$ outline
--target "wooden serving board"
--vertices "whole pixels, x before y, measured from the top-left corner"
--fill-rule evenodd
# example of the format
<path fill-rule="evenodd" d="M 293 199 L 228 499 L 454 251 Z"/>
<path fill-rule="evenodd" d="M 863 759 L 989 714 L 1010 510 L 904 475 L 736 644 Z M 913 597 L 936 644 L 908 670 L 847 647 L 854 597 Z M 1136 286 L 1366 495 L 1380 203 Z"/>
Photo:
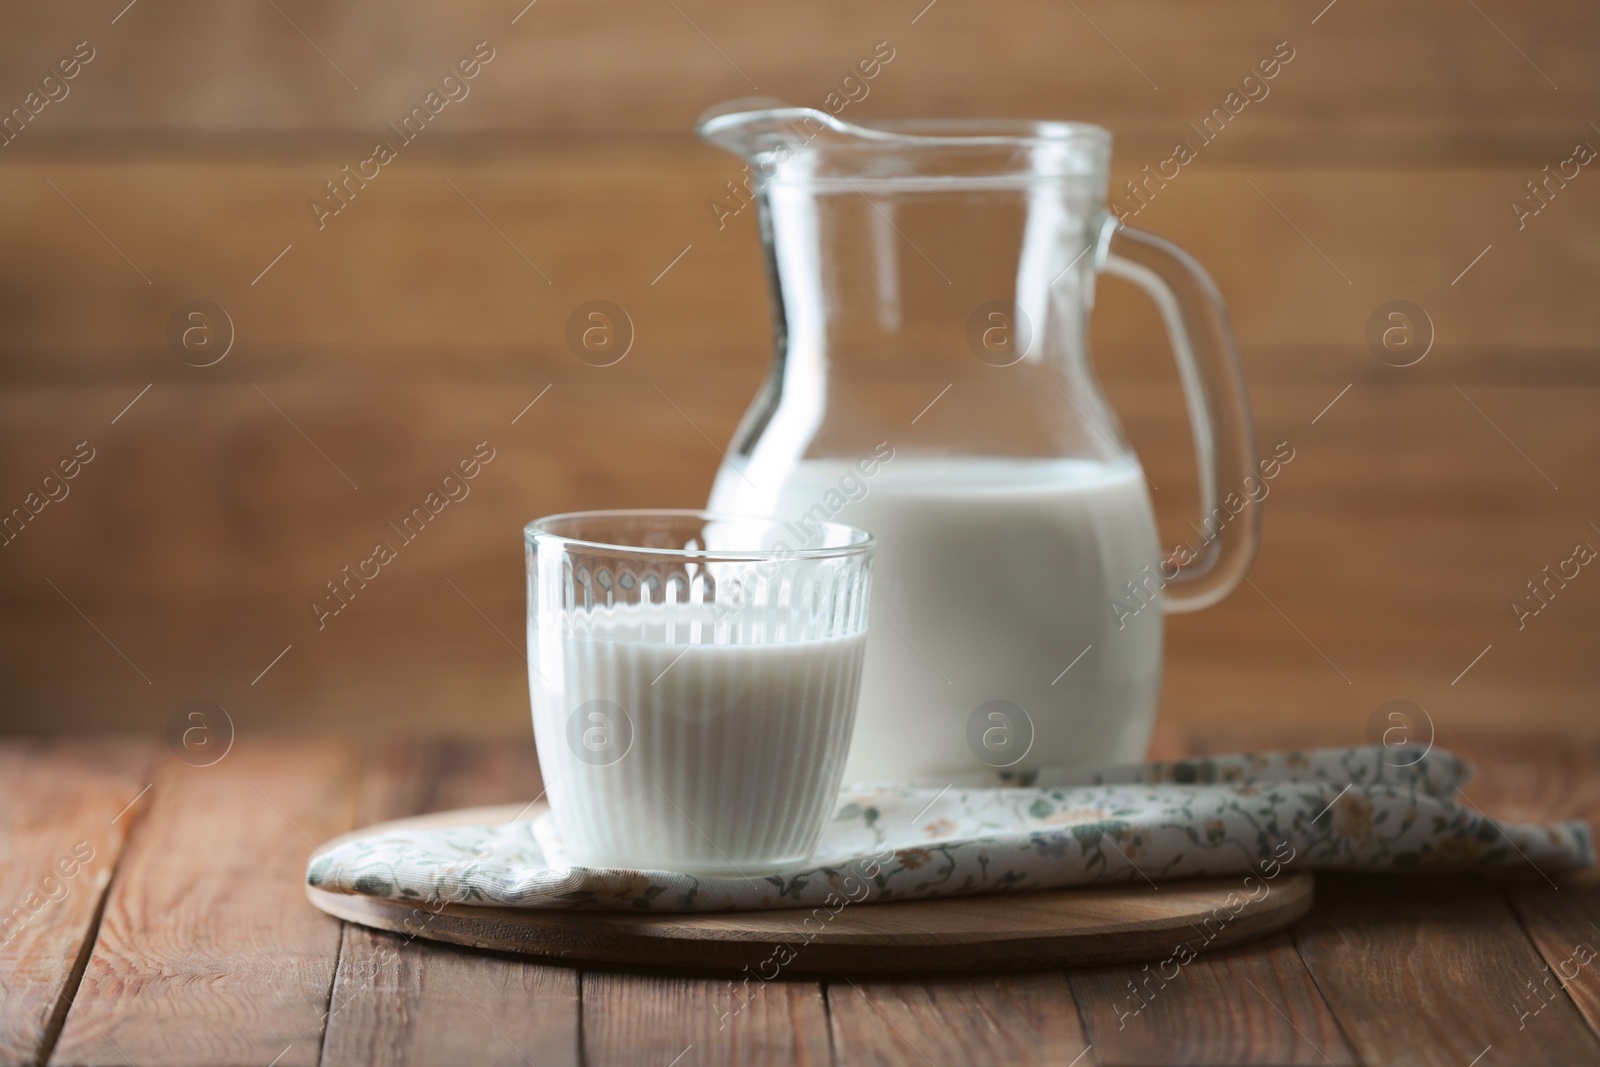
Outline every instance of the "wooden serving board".
<path fill-rule="evenodd" d="M 1308 913 L 1313 901 L 1313 876 L 1286 872 L 1271 883 L 1268 895 L 1241 908 L 1226 924 L 1205 921 L 1238 905 L 1243 878 L 1085 887 L 1050 891 L 850 905 L 831 915 L 820 907 L 809 929 L 801 924 L 812 912 L 805 909 L 687 914 L 554 910 L 448 905 L 439 908 L 305 887 L 309 900 L 318 908 L 341 919 L 400 934 L 566 962 L 691 968 L 774 977 L 774 968 L 787 975 L 880 974 L 1016 970 L 1168 959 L 1185 943 L 1197 952 L 1239 944 L 1282 929 Z M 501 822 L 538 813 L 509 805 L 432 814 L 386 823 L 330 840 L 321 849 L 381 830 Z"/>

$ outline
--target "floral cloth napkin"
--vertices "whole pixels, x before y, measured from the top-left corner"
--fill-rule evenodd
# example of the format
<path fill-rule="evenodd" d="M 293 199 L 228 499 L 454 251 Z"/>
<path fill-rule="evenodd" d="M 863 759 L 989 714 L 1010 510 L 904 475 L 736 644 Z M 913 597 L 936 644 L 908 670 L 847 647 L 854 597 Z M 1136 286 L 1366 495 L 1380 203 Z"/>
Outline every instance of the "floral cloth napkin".
<path fill-rule="evenodd" d="M 1086 884 L 1253 874 L 1270 880 L 1285 869 L 1460 870 L 1551 876 L 1591 866 L 1595 855 L 1588 825 L 1577 821 L 1530 825 L 1496 823 L 1460 794 L 1472 765 L 1442 750 L 1371 747 L 1228 756 L 1056 772 L 1044 771 L 989 788 L 847 787 L 812 859 L 794 871 L 749 877 L 699 877 L 677 872 L 583 867 L 568 863 L 547 811 L 529 820 L 442 829 L 394 829 L 344 841 L 311 859 L 307 883 L 324 890 L 404 901 L 558 909 L 640 910 L 664 913 L 788 908 L 1065 887 Z"/>

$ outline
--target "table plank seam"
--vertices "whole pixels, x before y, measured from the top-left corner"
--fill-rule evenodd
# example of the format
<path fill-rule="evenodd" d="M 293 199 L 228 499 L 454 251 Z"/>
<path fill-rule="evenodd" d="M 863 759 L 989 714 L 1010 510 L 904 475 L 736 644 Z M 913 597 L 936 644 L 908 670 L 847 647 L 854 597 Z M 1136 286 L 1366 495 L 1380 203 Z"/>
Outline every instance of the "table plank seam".
<path fill-rule="evenodd" d="M 99 896 L 78 954 L 70 971 L 44 1030 L 35 1063 L 41 1067 L 49 1062 L 62 1031 L 96 943 L 112 879 L 108 878 L 106 886 Z"/>
<path fill-rule="evenodd" d="M 843 1067 L 834 1032 L 834 1024 L 829 983 L 819 981 L 817 984 L 823 1007 L 823 1016 L 827 1035 L 829 1051 L 829 1062 L 835 1067 Z"/>
<path fill-rule="evenodd" d="M 1355 1058 L 1357 1067 L 1374 1067 L 1363 1056 L 1359 1046 L 1353 1038 L 1340 1013 L 1336 1010 L 1327 990 L 1323 985 L 1316 970 L 1306 958 L 1299 933 L 1299 924 L 1290 927 L 1288 932 L 1297 957 L 1311 981 L 1329 1016 L 1347 1047 Z"/>
<path fill-rule="evenodd" d="M 579 1067 L 587 1067 L 589 1060 L 585 1038 L 585 1002 L 584 997 L 585 981 L 588 972 L 578 969 L 575 976 L 576 986 L 576 1018 L 577 1033 L 576 1038 L 577 1050 L 577 1059 Z"/>
<path fill-rule="evenodd" d="M 1296 957 L 1311 982 L 1329 1017 L 1332 1021 L 1345 1045 L 1354 1057 L 1358 1067 L 1369 1067 L 1369 1062 L 1363 1056 L 1352 1035 L 1319 979 L 1316 971 L 1305 957 L 1298 931 L 1298 923 L 1288 929 L 1291 942 L 1295 949 Z"/>
<path fill-rule="evenodd" d="M 349 922 L 340 920 L 340 937 L 329 981 L 320 1037 L 318 1045 L 318 1067 L 322 1067 L 326 1060 L 328 1040 L 333 1011 L 332 1002 L 338 982 L 338 978 L 351 926 Z"/>
<path fill-rule="evenodd" d="M 1553 972 L 1559 974 L 1560 961 L 1551 959 L 1546 953 L 1540 939 L 1529 926 L 1522 909 L 1513 898 L 1512 887 L 1507 886 L 1503 892 L 1504 901 L 1514 917 L 1518 927 L 1528 939 L 1537 954 Z M 1600 1029 L 1581 1003 L 1573 995 L 1567 982 L 1563 981 L 1559 983 L 1567 1001 L 1571 1004 L 1592 1034 L 1600 1041 Z"/>
<path fill-rule="evenodd" d="M 156 757 L 153 753 L 145 765 L 146 776 L 151 783 L 130 806 L 138 809 L 129 816 L 129 824 L 122 836 L 103 886 L 100 890 L 78 953 L 47 1023 L 34 1062 L 41 1067 L 49 1063 L 53 1056 L 98 941 L 106 908 L 123 862 L 134 839 L 145 823 L 146 813 L 153 809 L 157 794 L 155 770 Z M 137 802 L 148 794 L 150 798 L 144 805 Z M 129 813 L 125 809 L 117 818 Z"/>
<path fill-rule="evenodd" d="M 1084 1006 L 1072 984 L 1073 973 L 1071 970 L 1059 972 L 1062 976 L 1066 992 L 1071 998 L 1073 1010 L 1079 1020 L 1079 1026 L 1085 1042 L 1085 1053 L 1091 1052 L 1096 1044 L 1089 1019 L 1084 1010 Z M 1096 1054 L 1090 1058 L 1088 1067 L 1094 1067 L 1100 1063 L 1100 1056 Z M 1188 743 L 1186 738 L 1185 742 L 1186 748 Z"/>

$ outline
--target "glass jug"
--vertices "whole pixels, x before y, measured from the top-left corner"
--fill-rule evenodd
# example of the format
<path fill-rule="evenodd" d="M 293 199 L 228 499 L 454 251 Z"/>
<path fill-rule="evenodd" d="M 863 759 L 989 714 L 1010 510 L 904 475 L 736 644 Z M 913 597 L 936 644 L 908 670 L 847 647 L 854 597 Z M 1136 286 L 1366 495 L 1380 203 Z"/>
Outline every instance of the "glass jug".
<path fill-rule="evenodd" d="M 1191 611 L 1217 602 L 1242 579 L 1255 553 L 1260 507 L 1228 511 L 1218 497 L 1250 491 L 1258 459 L 1239 361 L 1219 293 L 1198 263 L 1170 243 L 1120 225 L 1105 207 L 1111 134 L 1095 125 L 1058 122 L 915 121 L 853 125 L 823 112 L 766 101 L 737 101 L 701 116 L 699 134 L 747 161 L 770 279 L 776 338 L 775 366 L 739 427 L 712 489 L 712 510 L 782 519 L 798 547 L 824 519 L 865 528 L 878 539 L 872 622 L 847 780 L 948 783 L 1004 771 L 1022 782 L 1040 768 L 1142 759 L 1157 712 L 1164 611 Z M 1097 274 L 1103 270 L 1147 290 L 1166 322 L 1185 393 L 1198 458 L 1201 517 L 1188 541 L 1162 553 L 1144 476 L 1093 376 L 1087 332 Z"/>

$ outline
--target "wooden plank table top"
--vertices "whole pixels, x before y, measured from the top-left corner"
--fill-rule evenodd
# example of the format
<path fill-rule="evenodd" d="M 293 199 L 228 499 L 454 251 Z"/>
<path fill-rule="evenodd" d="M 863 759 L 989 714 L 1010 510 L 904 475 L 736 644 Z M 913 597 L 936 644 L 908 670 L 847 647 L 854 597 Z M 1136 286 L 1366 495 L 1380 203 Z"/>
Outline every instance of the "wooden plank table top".
<path fill-rule="evenodd" d="M 685 971 L 572 968 L 363 929 L 317 912 L 302 897 L 303 866 L 315 843 L 349 828 L 410 814 L 531 798 L 541 791 L 535 751 L 524 741 L 396 741 L 362 746 L 340 740 L 246 737 L 210 766 L 189 766 L 158 745 L 135 739 L 0 741 L 0 920 L 0 1064 L 281 1067 L 346 1063 L 643 1064 L 678 1067 L 704 1063 L 1173 1065 L 1184 1064 L 1554 1065 L 1600 1063 L 1600 884 L 1588 877 L 1550 881 L 1532 867 L 1524 878 L 1319 876 L 1317 907 L 1288 933 L 1196 958 L 1174 977 L 1137 965 L 1019 974 L 739 982 Z M 1600 818 L 1599 745 L 1556 735 L 1464 735 L 1451 745 L 1482 768 L 1468 799 L 1507 819 Z M 1158 733 L 1159 756 L 1233 748 L 1239 738 L 1187 737 Z"/>

